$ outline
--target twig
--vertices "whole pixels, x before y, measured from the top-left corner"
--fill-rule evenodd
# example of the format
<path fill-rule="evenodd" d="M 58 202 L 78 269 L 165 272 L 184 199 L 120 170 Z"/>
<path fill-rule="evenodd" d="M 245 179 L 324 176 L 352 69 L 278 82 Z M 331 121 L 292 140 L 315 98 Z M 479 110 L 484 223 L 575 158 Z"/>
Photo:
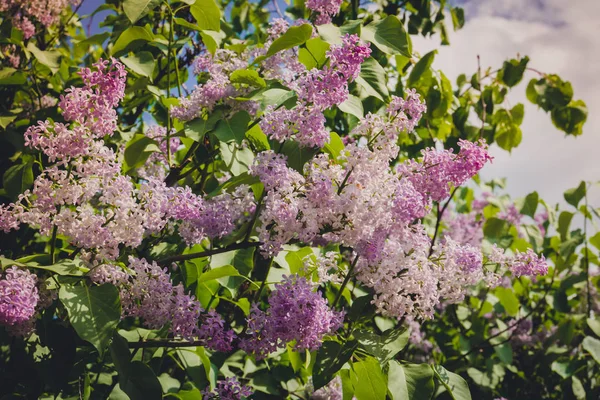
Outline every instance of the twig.
<path fill-rule="evenodd" d="M 223 253 L 235 250 L 243 249 L 260 246 L 262 242 L 241 242 L 239 243 L 235 243 L 226 247 L 214 249 L 210 249 L 202 252 L 198 252 L 187 254 L 178 255 L 165 258 L 157 261 L 160 264 L 166 264 L 172 262 L 182 261 L 214 255 Z"/>

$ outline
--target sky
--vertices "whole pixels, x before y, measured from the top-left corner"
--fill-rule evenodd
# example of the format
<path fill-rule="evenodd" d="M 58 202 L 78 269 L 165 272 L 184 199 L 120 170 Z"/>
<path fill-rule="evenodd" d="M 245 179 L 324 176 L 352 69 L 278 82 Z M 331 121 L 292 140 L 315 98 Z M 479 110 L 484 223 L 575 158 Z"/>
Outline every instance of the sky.
<path fill-rule="evenodd" d="M 480 175 L 485 179 L 507 177 L 507 192 L 514 197 L 524 196 L 535 189 L 549 204 L 564 203 L 562 193 L 567 189 L 577 186 L 581 180 L 600 181 L 600 114 L 596 113 L 600 106 L 600 9 L 600 0 L 455 0 L 451 2 L 465 8 L 467 22 L 462 30 L 451 33 L 451 46 L 440 46 L 439 38 L 413 37 L 413 49 L 422 55 L 435 48 L 439 51 L 433 66 L 442 70 L 453 81 L 461 72 L 469 75 L 477 71 L 477 54 L 481 57 L 482 68 L 489 66 L 495 69 L 501 66 L 504 60 L 527 54 L 531 60 L 528 66 L 544 72 L 557 74 L 572 83 L 576 98 L 581 98 L 587 103 L 589 115 L 581 137 L 567 137 L 553 126 L 549 115 L 527 101 L 525 91 L 526 83 L 537 75 L 528 71 L 521 83 L 506 100 L 511 106 L 520 102 L 525 104 L 525 118 L 522 126 L 523 142 L 510 154 L 493 145 L 491 152 L 495 158 L 493 164 L 486 166 Z M 84 0 L 80 13 L 90 13 L 104 1 L 98 0 Z M 600 208 L 600 185 L 590 192 L 589 202 Z M 103 13 L 94 17 L 93 32 L 103 17 Z"/>
<path fill-rule="evenodd" d="M 489 66 L 495 69 L 501 66 L 503 61 L 518 54 L 530 56 L 529 66 L 547 73 L 555 73 L 572 83 L 576 98 L 581 98 L 587 103 L 589 114 L 581 137 L 567 137 L 553 126 L 549 115 L 526 100 L 525 89 L 528 81 L 537 75 L 528 71 L 522 82 L 508 98 L 508 104 L 513 105 L 520 102 L 525 104 L 525 118 L 522 126 L 523 142 L 510 154 L 493 145 L 491 152 L 495 158 L 493 164 L 485 167 L 481 174 L 484 179 L 507 177 L 507 191 L 515 198 L 536 190 L 550 205 L 559 202 L 565 205 L 562 193 L 567 189 L 577 186 L 581 180 L 600 181 L 600 116 L 597 111 L 600 107 L 600 0 L 464 0 L 453 2 L 465 8 L 466 22 L 464 28 L 450 35 L 451 46 L 439 46 L 439 39 L 413 38 L 413 49 L 423 54 L 437 47 L 439 53 L 434 60 L 434 68 L 441 69 L 453 81 L 460 73 L 473 74 L 477 69 L 477 54 L 481 57 L 482 68 Z M 600 191 L 597 186 L 590 192 L 589 203 L 600 207 Z"/>

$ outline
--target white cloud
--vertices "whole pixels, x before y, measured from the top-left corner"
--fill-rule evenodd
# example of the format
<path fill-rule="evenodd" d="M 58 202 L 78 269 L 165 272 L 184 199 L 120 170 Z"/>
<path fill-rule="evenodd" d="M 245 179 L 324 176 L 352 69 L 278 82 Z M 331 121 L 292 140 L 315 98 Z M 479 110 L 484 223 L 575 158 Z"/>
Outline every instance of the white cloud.
<path fill-rule="evenodd" d="M 508 177 L 508 191 L 514 196 L 522 196 L 536 189 L 548 203 L 563 202 L 562 194 L 566 189 L 577 186 L 581 180 L 600 181 L 600 117 L 596 112 L 600 107 L 600 25 L 596 16 L 600 14 L 600 0 L 582 0 L 567 2 L 560 0 L 472 0 L 465 3 L 467 18 L 465 27 L 451 36 L 451 46 L 439 46 L 439 39 L 414 39 L 414 49 L 422 54 L 434 48 L 439 50 L 433 67 L 441 69 L 453 80 L 461 73 L 473 74 L 477 69 L 477 54 L 481 57 L 482 67 L 500 68 L 503 61 L 518 54 L 531 56 L 530 66 L 546 73 L 556 73 L 572 83 L 576 98 L 581 98 L 587 103 L 589 114 L 583 135 L 577 138 L 567 137 L 553 126 L 548 115 L 525 99 L 525 86 L 530 79 L 536 77 L 535 73 L 527 72 L 523 81 L 507 99 L 509 104 L 524 103 L 526 107 L 525 119 L 522 126 L 523 138 L 521 145 L 510 154 L 494 146 L 491 153 L 496 157 L 494 163 L 483 170 L 482 178 Z M 591 195 L 589 200 L 593 205 L 600 206 L 600 191 Z"/>

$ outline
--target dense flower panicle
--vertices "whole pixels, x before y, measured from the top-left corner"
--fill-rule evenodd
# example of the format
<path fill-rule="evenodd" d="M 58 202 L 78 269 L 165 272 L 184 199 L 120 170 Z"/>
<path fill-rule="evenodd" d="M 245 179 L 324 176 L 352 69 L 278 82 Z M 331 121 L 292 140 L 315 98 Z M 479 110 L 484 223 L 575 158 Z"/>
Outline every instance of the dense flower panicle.
<path fill-rule="evenodd" d="M 153 152 L 148 158 L 144 165 L 138 169 L 138 175 L 143 178 L 147 179 L 154 178 L 154 179 L 164 181 L 169 170 L 167 159 L 167 139 L 166 141 L 167 132 L 166 128 L 155 125 L 148 127 L 145 133 L 146 136 L 156 141 L 160 149 L 160 152 Z M 180 137 L 174 136 L 176 130 L 172 130 L 169 142 L 169 148 L 171 155 L 175 154 L 181 143 Z"/>
<path fill-rule="evenodd" d="M 464 244 L 468 244 L 476 247 L 480 246 L 484 238 L 483 231 L 483 226 L 484 220 L 481 214 L 474 212 L 466 214 L 457 213 L 447 209 L 442 218 L 447 228 L 443 231 L 443 236 L 451 238 L 455 241 Z"/>
<path fill-rule="evenodd" d="M 206 347 L 218 351 L 228 351 L 235 336 L 232 330 L 225 330 L 224 323 L 221 317 L 212 311 L 202 315 L 204 311 L 197 300 L 185 293 L 182 285 L 173 286 L 166 268 L 162 270 L 155 262 L 151 264 L 144 260 L 129 256 L 129 267 L 134 273 L 126 283 L 119 280 L 120 293 L 124 316 L 138 317 L 143 320 L 144 325 L 152 329 L 159 329 L 168 324 L 171 333 L 175 336 L 190 340 L 197 338 L 202 341 Z"/>
<path fill-rule="evenodd" d="M 22 31 L 25 39 L 28 39 L 36 33 L 34 21 L 41 23 L 44 27 L 48 27 L 58 22 L 60 18 L 60 14 L 66 9 L 69 4 L 75 6 L 79 4 L 81 0 L 49 0 L 45 1 L 31 0 L 0 0 L 0 12 L 9 12 L 14 27 Z"/>
<path fill-rule="evenodd" d="M 171 112 L 174 117 L 186 122 L 200 116 L 203 110 L 211 112 L 218 103 L 223 102 L 235 110 L 246 110 L 253 114 L 257 104 L 251 101 L 243 102 L 234 100 L 235 97 L 243 96 L 249 89 L 234 85 L 229 78 L 231 73 L 237 70 L 247 69 L 249 53 L 245 52 L 240 55 L 230 50 L 217 49 L 214 56 L 209 53 L 199 56 L 194 63 L 194 73 L 199 74 L 209 74 L 206 82 L 196 85 L 190 96 L 179 98 L 180 105 L 171 107 Z"/>
<path fill-rule="evenodd" d="M 66 90 L 67 94 L 62 96 L 59 104 L 66 120 L 77 122 L 88 129 L 91 136 L 97 138 L 112 134 L 116 129 L 117 114 L 115 109 L 124 95 L 125 87 L 126 73 L 124 65 L 114 59 L 109 60 L 101 60 L 94 64 L 95 72 L 85 67 L 79 72 L 84 82 L 84 87 L 72 87 Z"/>
<path fill-rule="evenodd" d="M 512 274 L 518 277 L 523 275 L 533 277 L 537 275 L 545 275 L 548 271 L 548 265 L 543 255 L 539 256 L 531 249 L 529 249 L 524 253 L 518 251 L 514 258 L 510 261 L 509 266 Z"/>
<path fill-rule="evenodd" d="M 306 8 L 318 13 L 315 22 L 317 25 L 326 24 L 331 22 L 331 17 L 339 13 L 339 10 L 343 0 L 307 0 L 305 4 Z"/>
<path fill-rule="evenodd" d="M 231 377 L 224 380 L 218 380 L 216 383 L 216 387 L 211 391 L 209 386 L 202 393 L 203 395 L 202 400 L 216 399 L 225 400 L 241 400 L 250 396 L 254 393 L 250 387 L 243 385 L 234 377 Z"/>
<path fill-rule="evenodd" d="M 343 280 L 338 265 L 338 263 L 341 257 L 338 253 L 331 251 L 323 255 L 319 254 L 314 257 L 308 256 L 303 259 L 304 268 L 304 272 L 309 276 L 316 273 L 319 284 L 330 282 L 334 283 L 341 284 Z"/>
<path fill-rule="evenodd" d="M 261 311 L 255 303 L 253 306 L 248 321 L 248 337 L 242 341 L 241 347 L 247 351 L 254 353 L 259 357 L 263 357 L 279 348 L 284 348 L 286 344 L 292 341 L 296 341 L 296 348 L 300 350 L 307 349 L 314 350 L 320 347 L 324 336 L 335 332 L 343 323 L 343 314 L 329 309 L 326 301 L 305 278 L 295 275 L 284 278 L 282 282 L 276 285 L 268 300 L 269 308 L 267 312 Z"/>
<path fill-rule="evenodd" d="M 5 271 L 3 279 L 0 279 L 0 324 L 11 327 L 20 325 L 26 323 L 34 317 L 38 303 L 40 299 L 37 286 L 37 276 L 26 270 L 22 270 L 13 266 Z"/>
<path fill-rule="evenodd" d="M 127 283 L 131 275 L 123 269 L 118 266 L 110 264 L 102 264 L 92 268 L 87 275 L 91 281 L 99 285 L 106 284 L 108 283 L 118 287 L 119 286 Z"/>
<path fill-rule="evenodd" d="M 504 220 L 517 227 L 518 228 L 521 224 L 522 216 L 520 212 L 514 204 L 510 204 L 505 210 L 497 214 L 497 218 Z"/>
<path fill-rule="evenodd" d="M 460 150 L 458 154 L 454 154 L 451 150 L 438 151 L 431 148 L 422 151 L 422 162 L 409 160 L 399 166 L 398 172 L 406 176 L 422 194 L 438 202 L 450 196 L 450 188 L 460 186 L 479 172 L 487 162 L 493 160 L 488 152 L 486 143 L 482 140 L 476 143 L 460 140 L 459 144 Z"/>

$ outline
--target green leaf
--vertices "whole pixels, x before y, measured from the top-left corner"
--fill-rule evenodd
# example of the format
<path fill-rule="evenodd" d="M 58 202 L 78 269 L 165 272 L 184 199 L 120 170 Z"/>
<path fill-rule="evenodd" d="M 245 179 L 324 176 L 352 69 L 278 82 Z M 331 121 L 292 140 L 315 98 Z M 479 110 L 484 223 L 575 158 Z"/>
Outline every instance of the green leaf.
<path fill-rule="evenodd" d="M 260 88 L 265 88 L 266 84 L 265 80 L 259 76 L 258 72 L 254 70 L 244 69 L 246 70 L 237 70 L 232 73 L 229 80 L 233 83 L 244 84 Z"/>
<path fill-rule="evenodd" d="M 115 332 L 116 328 L 121 316 L 121 307 L 118 288 L 110 284 L 106 284 L 101 286 L 76 286 L 62 285 L 59 291 L 59 296 L 60 300 L 65 307 L 68 313 L 70 322 L 80 338 L 89 342 L 96 348 L 102 356 Z"/>
<path fill-rule="evenodd" d="M 412 46 L 410 38 L 401 21 L 395 16 L 389 14 L 385 19 L 373 22 L 363 28 L 361 38 L 372 43 L 385 53 L 391 55 L 395 55 L 399 54 L 410 58 L 412 54 Z"/>
<path fill-rule="evenodd" d="M 18 117 L 15 115 L 9 115 L 7 116 L 0 116 L 0 127 L 4 129 Z"/>
<path fill-rule="evenodd" d="M 587 322 L 588 327 L 599 337 L 600 337 L 600 319 L 596 318 L 597 319 L 591 318 L 587 318 L 586 322 Z"/>
<path fill-rule="evenodd" d="M 33 159 L 23 164 L 14 165 L 7 170 L 6 171 L 3 176 L 3 187 L 7 194 L 11 199 L 16 200 L 18 196 L 33 185 L 34 178 L 33 173 Z"/>
<path fill-rule="evenodd" d="M 128 395 L 131 400 L 158 400 L 162 399 L 162 387 L 158 379 L 151 368 L 141 361 L 132 361 L 128 367 L 127 381 L 120 383 L 120 388 Z"/>
<path fill-rule="evenodd" d="M 587 351 L 599 365 L 600 363 L 600 340 L 590 336 L 586 336 L 583 340 L 582 345 L 583 349 Z"/>
<path fill-rule="evenodd" d="M 600 249 L 600 232 L 598 232 L 590 238 L 589 239 L 589 243 L 596 247 L 596 248 Z"/>
<path fill-rule="evenodd" d="M 469 388 L 467 382 L 459 375 L 452 372 L 448 371 L 440 365 L 435 366 L 431 366 L 435 374 L 435 375 L 445 388 L 454 400 L 471 400 L 471 396 Z"/>
<path fill-rule="evenodd" d="M 325 341 L 318 351 L 317 351 L 315 363 L 313 367 L 313 384 L 316 391 L 330 382 L 333 377 L 351 357 L 357 345 L 357 342 L 348 342 L 344 345 L 334 341 Z"/>
<path fill-rule="evenodd" d="M 509 341 L 508 343 L 502 343 L 504 344 L 494 346 L 494 350 L 495 352 L 503 363 L 508 364 L 512 364 L 513 360 L 513 354 L 512 347 Z"/>
<path fill-rule="evenodd" d="M 326 54 L 330 47 L 328 43 L 324 41 L 319 38 L 312 38 L 307 40 L 305 44 L 299 50 L 298 58 L 301 63 L 305 65 L 308 70 L 315 68 L 320 68 L 324 65 L 327 60 L 327 56 Z"/>
<path fill-rule="evenodd" d="M 496 297 L 498 297 L 500 303 L 504 308 L 508 314 L 508 315 L 512 316 L 516 316 L 519 310 L 520 306 L 519 300 L 514 293 L 511 288 L 497 287 L 495 293 Z"/>
<path fill-rule="evenodd" d="M 379 335 L 373 332 L 365 330 L 359 330 L 354 333 L 354 335 L 358 342 L 360 348 L 361 348 L 378 359 L 380 363 L 384 364 L 391 359 L 405 347 L 408 342 L 409 335 L 409 331 L 405 329 L 398 329 L 392 328 Z"/>
<path fill-rule="evenodd" d="M 347 99 L 345 101 L 338 105 L 338 107 L 342 112 L 350 114 L 355 116 L 359 119 L 363 118 L 364 112 L 362 101 L 357 97 L 349 94 Z"/>
<path fill-rule="evenodd" d="M 519 60 L 513 59 L 504 62 L 503 66 L 499 73 L 499 77 L 502 82 L 509 87 L 516 86 L 522 79 L 528 63 L 530 58 L 526 57 Z"/>
<path fill-rule="evenodd" d="M 317 28 L 319 35 L 323 40 L 332 45 L 338 45 L 343 43 L 342 37 L 342 33 L 339 27 L 338 27 L 330 23 L 328 24 L 318 25 Z"/>
<path fill-rule="evenodd" d="M 424 55 L 416 64 L 415 64 L 410 73 L 406 84 L 410 87 L 414 87 L 414 85 L 418 82 L 425 72 L 430 70 L 436 54 L 437 54 L 437 50 L 434 50 Z"/>
<path fill-rule="evenodd" d="M 161 3 L 161 0 L 124 0 L 123 5 L 123 10 L 132 24 L 136 22 L 141 18 L 147 14 Z"/>
<path fill-rule="evenodd" d="M 58 50 L 48 50 L 46 51 L 38 49 L 33 42 L 34 41 L 30 41 L 27 46 L 27 50 L 31 52 L 40 64 L 47 66 L 52 72 L 54 74 L 59 71 L 60 65 L 60 59 L 61 55 Z"/>
<path fill-rule="evenodd" d="M 454 31 L 455 30 L 461 29 L 464 25 L 465 21 L 464 13 L 464 9 L 459 7 L 450 8 Z"/>
<path fill-rule="evenodd" d="M 249 114 L 245 111 L 239 111 L 228 120 L 219 120 L 213 133 L 220 141 L 227 143 L 228 142 L 235 141 L 240 145 L 245 137 L 245 133 L 247 130 L 248 125 L 251 119 Z"/>
<path fill-rule="evenodd" d="M 115 57 L 119 53 L 124 51 L 128 49 L 133 49 L 138 47 L 145 43 L 153 40 L 154 38 L 153 34 L 143 27 L 137 26 L 132 26 L 123 31 L 115 43 L 112 49 L 112 53 Z"/>
<path fill-rule="evenodd" d="M 156 141 L 142 134 L 135 134 L 133 138 L 127 143 L 124 154 L 124 167 L 126 171 L 129 171 L 141 167 L 152 153 L 161 151 Z"/>
<path fill-rule="evenodd" d="M 198 25 L 201 30 L 205 30 L 220 31 L 220 24 L 221 12 L 218 6 L 214 0 L 198 0 L 189 8 L 192 15 L 196 20 Z"/>
<path fill-rule="evenodd" d="M 389 370 L 388 373 L 388 390 L 391 396 L 392 400 L 400 400 L 409 399 L 409 396 L 406 378 L 405 376 L 403 367 L 397 361 L 393 360 L 388 363 Z"/>
<path fill-rule="evenodd" d="M 498 238 L 504 234 L 507 226 L 507 221 L 496 218 L 488 218 L 484 224 L 483 229 L 485 236 L 492 238 Z"/>
<path fill-rule="evenodd" d="M 221 112 L 215 112 L 206 119 L 200 118 L 195 119 L 189 122 L 185 123 L 184 128 L 184 132 L 185 136 L 197 142 L 203 141 L 206 134 L 214 129 L 217 124 L 221 118 Z"/>
<path fill-rule="evenodd" d="M 313 157 L 319 150 L 312 148 L 305 148 L 301 147 L 294 141 L 285 141 L 281 152 L 288 157 L 287 161 L 290 168 L 292 168 L 301 173 L 303 172 L 303 168 L 306 162 L 313 158 Z"/>
<path fill-rule="evenodd" d="M 200 36 L 202 37 L 202 40 L 206 47 L 209 52 L 214 55 L 217 49 L 220 48 L 222 41 L 226 36 L 222 31 L 217 32 L 215 31 L 205 30 L 200 32 Z"/>
<path fill-rule="evenodd" d="M 285 33 L 274 41 L 270 46 L 266 54 L 266 57 L 270 57 L 278 52 L 298 46 L 304 43 L 309 39 L 310 39 L 313 31 L 312 26 L 308 24 L 304 24 L 300 26 L 293 26 L 288 29 Z"/>
<path fill-rule="evenodd" d="M 218 279 L 223 277 L 232 276 L 238 276 L 240 275 L 237 269 L 231 265 L 228 265 L 213 269 L 212 269 L 202 274 L 198 277 L 198 283 L 208 282 L 209 281 Z"/>
<path fill-rule="evenodd" d="M 246 138 L 254 147 L 258 152 L 263 151 L 270 150 L 270 144 L 267 137 L 261 129 L 259 123 L 254 126 L 245 133 Z"/>
<path fill-rule="evenodd" d="M 585 197 L 586 193 L 586 184 L 583 180 L 577 188 L 573 188 L 568 190 L 564 192 L 564 197 L 567 203 L 575 207 L 577 207 L 580 201 Z"/>
<path fill-rule="evenodd" d="M 572 219 L 574 215 L 573 213 L 565 211 L 564 211 L 559 214 L 558 223 L 558 228 L 557 230 L 561 237 L 561 240 L 565 241 L 568 235 L 569 227 Z"/>
<path fill-rule="evenodd" d="M 34 268 L 39 269 L 50 271 L 62 276 L 80 276 L 84 275 L 85 269 L 79 267 L 83 265 L 81 261 L 65 259 L 60 261 L 57 263 L 52 265 L 46 266 L 31 264 L 29 265 Z"/>
<path fill-rule="evenodd" d="M 338 134 L 334 132 L 330 132 L 330 139 L 328 143 L 323 147 L 323 151 L 329 154 L 333 160 L 336 160 L 345 148 L 344 144 Z"/>
<path fill-rule="evenodd" d="M 389 92 L 387 86 L 387 82 L 386 73 L 382 66 L 374 58 L 370 57 L 363 62 L 359 76 L 355 81 L 364 88 L 367 94 L 375 97 L 383 101 L 389 97 Z"/>
<path fill-rule="evenodd" d="M 403 364 L 402 366 L 406 381 L 407 390 L 409 395 L 407 398 L 411 400 L 430 400 L 433 396 L 435 390 L 434 373 L 428 364 Z M 396 361 L 392 361 L 389 363 L 396 363 Z"/>
<path fill-rule="evenodd" d="M 152 54 L 146 51 L 141 51 L 143 52 L 138 52 L 127 57 L 121 57 L 120 60 L 130 69 L 138 75 L 151 78 L 155 67 L 155 60 Z"/>
<path fill-rule="evenodd" d="M 581 381 L 575 376 L 573 376 L 572 379 L 572 387 L 573 393 L 575 396 L 577 400 L 584 400 L 587 398 L 585 389 Z"/>
<path fill-rule="evenodd" d="M 352 378 L 354 389 L 354 394 L 357 400 L 384 400 L 387 392 L 387 378 L 384 374 L 378 361 L 374 358 L 370 357 L 366 357 L 363 361 L 352 363 L 351 367 L 354 373 Z"/>
<path fill-rule="evenodd" d="M 582 100 L 572 101 L 568 106 L 551 111 L 551 117 L 554 125 L 559 129 L 570 135 L 578 136 L 583 133 L 583 124 L 587 121 L 588 110 L 586 105 Z"/>
<path fill-rule="evenodd" d="M 521 214 L 529 216 L 533 218 L 537 209 L 538 204 L 539 200 L 539 196 L 537 192 L 532 192 L 526 196 L 522 207 L 521 208 L 520 212 Z"/>

